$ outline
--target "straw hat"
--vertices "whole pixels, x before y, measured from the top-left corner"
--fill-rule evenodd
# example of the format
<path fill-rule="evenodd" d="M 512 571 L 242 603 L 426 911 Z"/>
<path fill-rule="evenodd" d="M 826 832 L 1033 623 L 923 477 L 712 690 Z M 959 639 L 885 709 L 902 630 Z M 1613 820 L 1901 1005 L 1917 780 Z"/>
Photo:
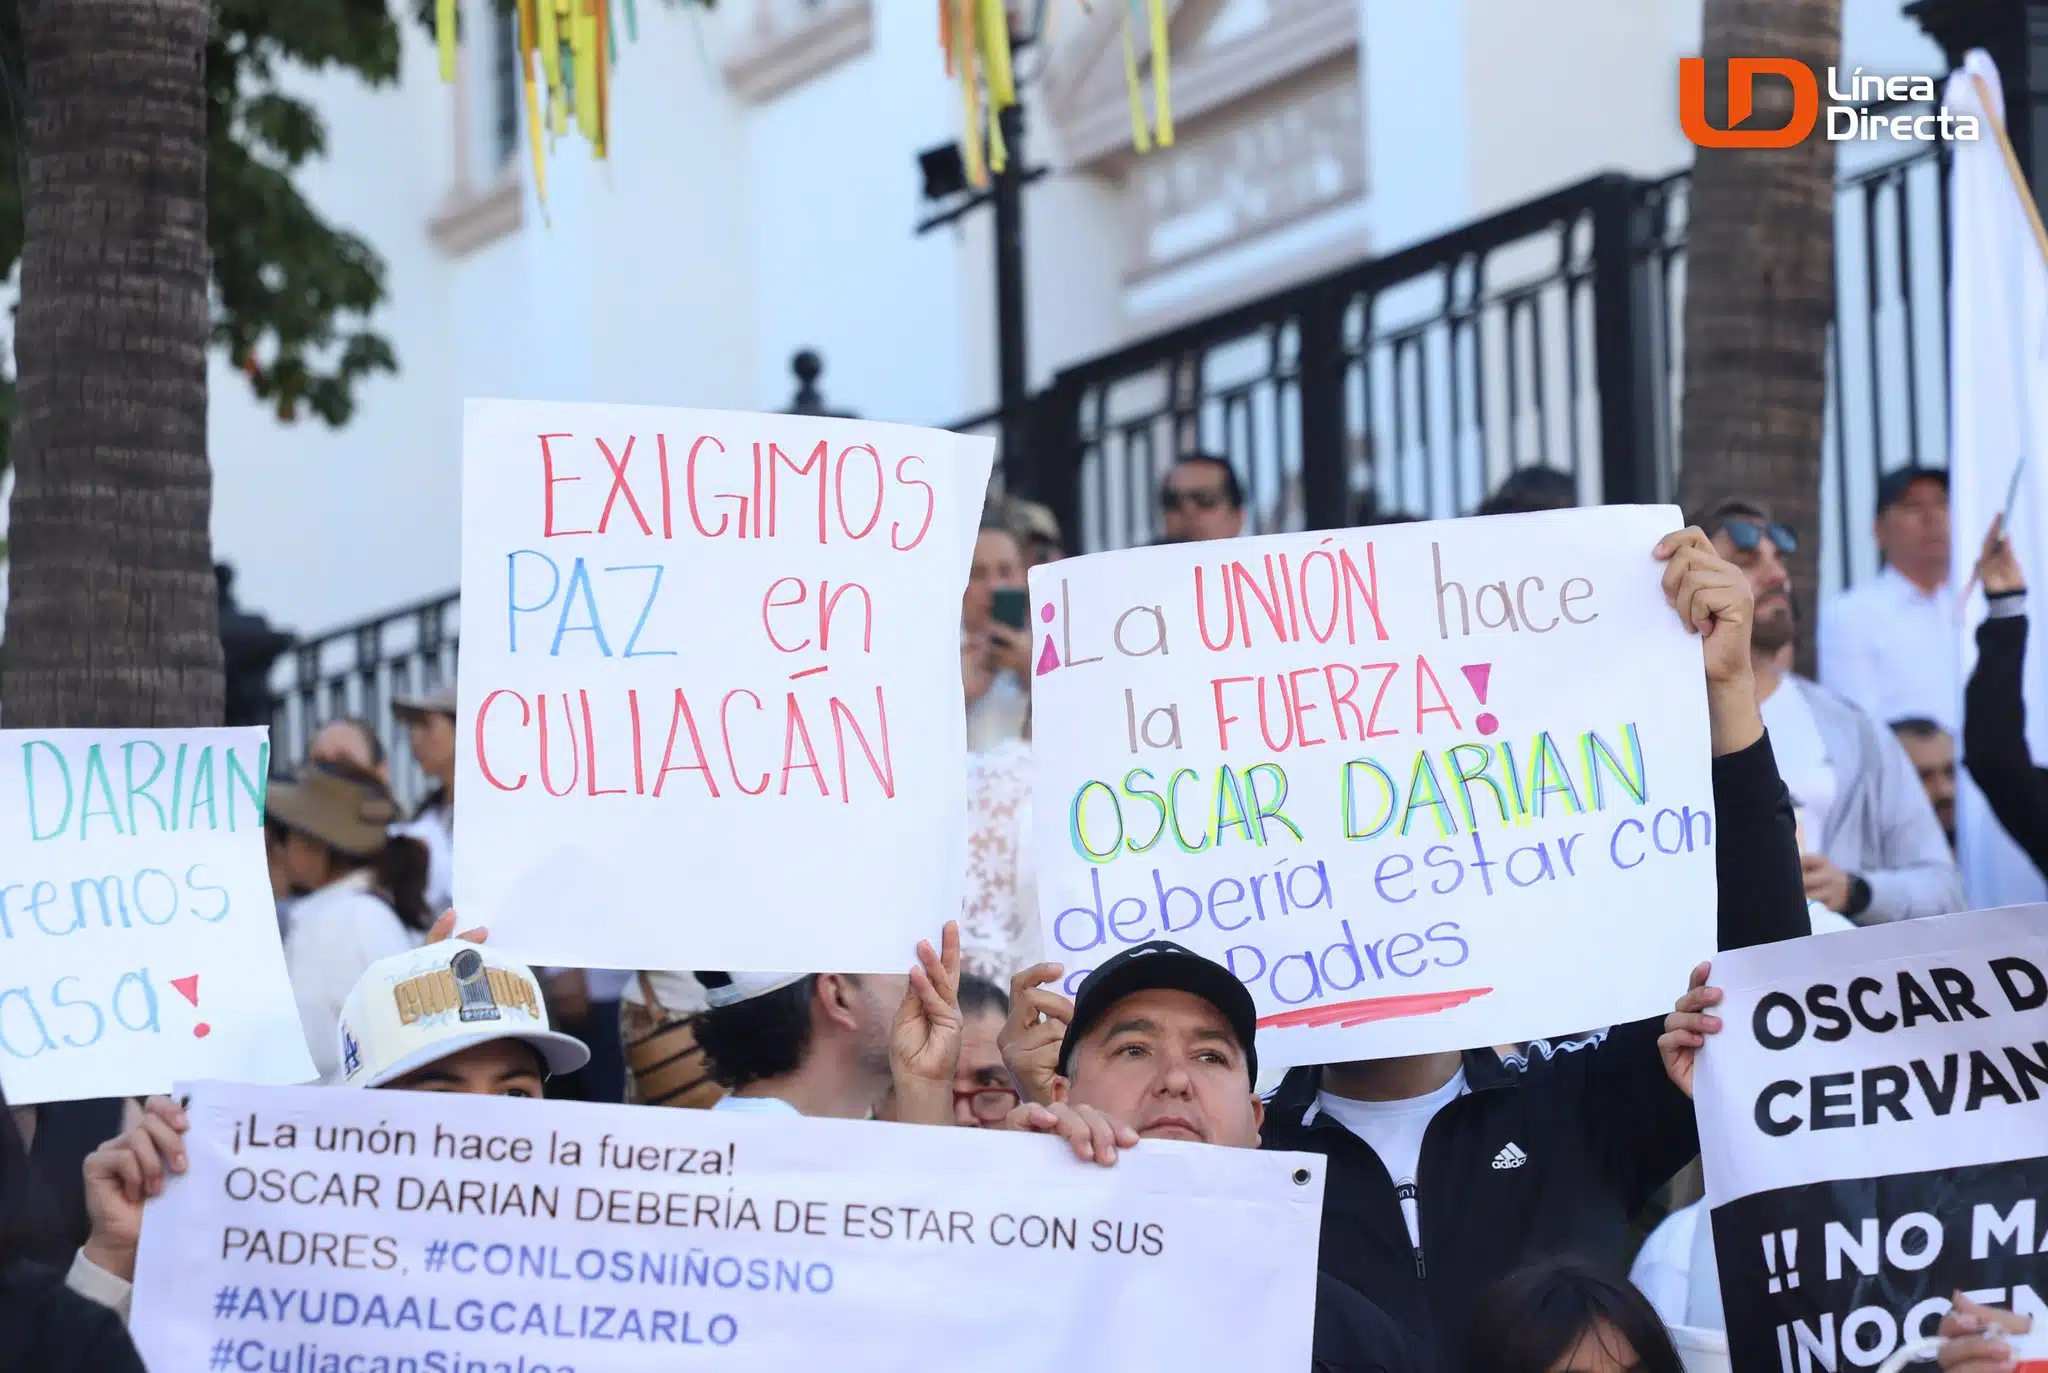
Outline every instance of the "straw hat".
<path fill-rule="evenodd" d="M 399 809 L 391 797 L 374 779 L 315 763 L 305 765 L 288 781 L 270 783 L 266 804 L 270 817 L 345 854 L 363 859 L 377 854 L 387 844 L 389 827 L 399 818 Z"/>

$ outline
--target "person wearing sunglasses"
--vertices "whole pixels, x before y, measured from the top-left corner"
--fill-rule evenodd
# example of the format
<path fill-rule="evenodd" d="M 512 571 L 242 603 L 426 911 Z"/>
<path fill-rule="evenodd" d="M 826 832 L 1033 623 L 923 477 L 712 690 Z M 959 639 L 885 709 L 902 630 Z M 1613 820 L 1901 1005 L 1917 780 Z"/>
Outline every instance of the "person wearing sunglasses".
<path fill-rule="evenodd" d="M 1705 510 L 1696 522 L 1723 556 L 1744 571 L 1756 605 L 1751 647 L 1756 691 L 1780 771 L 1800 813 L 1805 887 L 1809 899 L 1861 925 L 1937 915 L 1964 909 L 1961 878 L 1946 838 L 1912 762 L 1889 728 L 1846 698 L 1785 668 L 1780 654 L 1795 639 L 1798 619 L 1786 560 L 1798 550 L 1799 533 L 1755 499 L 1733 497 Z"/>
<path fill-rule="evenodd" d="M 1883 559 L 1879 572 L 1829 601 L 1816 628 L 1820 681 L 1881 721 L 1912 717 L 1927 718 L 1952 734 L 1958 731 L 1962 680 L 1962 646 L 1958 636 L 1957 595 L 1950 581 L 1950 517 L 1947 473 L 1941 470 L 1909 466 L 1884 474 L 1879 483 L 1873 534 Z"/>
<path fill-rule="evenodd" d="M 1160 494 L 1165 544 L 1235 538 L 1244 532 L 1243 490 L 1234 469 L 1225 458 L 1195 453 L 1179 459 L 1165 477 Z"/>

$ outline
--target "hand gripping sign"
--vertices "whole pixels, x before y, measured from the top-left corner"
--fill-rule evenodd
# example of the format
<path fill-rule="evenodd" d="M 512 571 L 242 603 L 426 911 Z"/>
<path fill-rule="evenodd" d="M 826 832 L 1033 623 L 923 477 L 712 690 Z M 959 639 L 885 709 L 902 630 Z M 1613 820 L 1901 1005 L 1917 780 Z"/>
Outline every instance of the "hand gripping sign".
<path fill-rule="evenodd" d="M 779 1373 L 791 1369 L 897 1370 L 952 1349 L 976 1369 L 1029 1373 L 1183 1367 L 1306 1368 L 1310 1355 L 1323 1172 L 1320 1157 L 1149 1141 L 1109 1170 L 1077 1162 L 1060 1140 L 1001 1132 L 399 1092 L 247 1088 L 205 1083 L 190 1104 L 189 1166 L 145 1212 L 131 1329 L 151 1368 L 344 1368 L 360 1373 L 408 1373 L 481 1367 L 529 1372 L 669 1370 L 700 1356 L 736 1373 Z"/>
<path fill-rule="evenodd" d="M 1723 1029 L 1700 1055 L 1695 1087 L 1714 1243 L 1733 1363 L 1736 1368 L 1875 1367 L 1904 1345 L 1934 1337 L 1955 1293 L 2034 1317 L 2036 1332 L 2046 1328 L 2040 1258 L 2048 1249 L 2048 935 L 2048 907 L 2035 906 L 1892 924 L 1719 954 L 1712 981 L 1724 991 Z"/>
<path fill-rule="evenodd" d="M 1255 992 L 1262 1059 L 1278 1064 L 1425 1052 L 1580 1031 L 1661 1012 L 1714 941 L 1714 820 L 1701 651 L 1664 602 L 1653 547 L 1681 521 L 1671 508 L 1615 508 L 1178 545 L 1077 558 L 1033 569 L 1035 837 L 1044 949 L 1067 967 L 1067 989 L 1119 948 L 1168 937 L 1226 964 Z"/>

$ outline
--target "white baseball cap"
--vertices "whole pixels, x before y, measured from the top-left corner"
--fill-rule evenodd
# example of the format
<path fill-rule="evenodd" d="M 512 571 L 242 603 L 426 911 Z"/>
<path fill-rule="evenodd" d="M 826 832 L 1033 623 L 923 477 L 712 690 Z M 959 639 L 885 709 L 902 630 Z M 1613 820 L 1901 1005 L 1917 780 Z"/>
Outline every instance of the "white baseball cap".
<path fill-rule="evenodd" d="M 343 1086 L 378 1088 L 433 1063 L 489 1041 L 512 1038 L 534 1046 L 550 1075 L 574 1072 L 589 1062 L 590 1052 L 578 1039 L 550 1030 L 540 986 L 530 968 L 485 946 L 456 939 L 380 959 L 362 974 L 343 1005 L 338 1028 Z"/>
<path fill-rule="evenodd" d="M 694 975 L 704 990 L 708 1005 L 715 1009 L 737 1005 L 794 984 L 810 974 L 798 972 L 725 972 L 699 971 Z"/>

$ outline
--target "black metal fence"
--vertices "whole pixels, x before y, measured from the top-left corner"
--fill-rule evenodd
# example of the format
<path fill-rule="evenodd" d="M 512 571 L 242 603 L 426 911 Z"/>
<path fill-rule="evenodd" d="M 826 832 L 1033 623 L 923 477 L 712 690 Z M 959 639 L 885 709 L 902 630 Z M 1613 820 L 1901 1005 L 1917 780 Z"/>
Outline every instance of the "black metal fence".
<path fill-rule="evenodd" d="M 1468 514 L 1509 471 L 1539 464 L 1572 474 L 1582 502 L 1669 501 L 1676 487 L 1690 174 L 1657 180 L 1600 175 L 1429 240 L 1128 346 L 1063 371 L 1031 403 L 1029 460 L 1006 454 L 1002 483 L 1053 507 L 1076 552 L 1132 546 L 1159 536 L 1156 489 L 1176 456 L 1199 451 L 1228 457 L 1241 476 L 1255 533 L 1353 524 L 1363 503 L 1433 519 Z M 1948 398 L 1946 160 L 1936 144 L 1905 156 L 1846 165 L 1837 187 L 1837 294 L 1824 455 L 1825 586 L 1847 585 L 1875 568 L 1868 526 L 1879 472 L 1908 463 L 1945 464 Z M 305 642 L 273 673 L 279 755 L 299 757 L 315 724 L 344 713 L 365 717 L 396 745 L 390 696 L 441 681 L 454 672 L 459 597 L 452 593 Z M 419 782 L 402 747 L 393 766 L 401 796 L 415 796 Z M 1000 416 L 989 412 L 953 427 L 992 433 Z"/>
<path fill-rule="evenodd" d="M 1690 173 L 1654 180 L 1598 176 L 1427 241 L 1134 344 L 1062 372 L 1034 404 L 1030 466 L 1006 477 L 1057 511 L 1080 551 L 1143 544 L 1159 535 L 1156 489 L 1175 457 L 1196 451 L 1228 457 L 1247 491 L 1248 526 L 1257 533 L 1349 524 L 1368 499 L 1376 508 L 1436 519 L 1469 513 L 1509 471 L 1538 464 L 1571 474 L 1583 502 L 1670 500 L 1676 487 Z M 1824 452 L 1831 583 L 1844 585 L 1873 568 L 1867 520 L 1879 471 L 1911 462 L 1944 464 L 1947 405 L 1945 159 L 1937 145 L 1844 173 L 1838 187 L 1837 320 L 1830 342 L 1831 387 Z"/>

